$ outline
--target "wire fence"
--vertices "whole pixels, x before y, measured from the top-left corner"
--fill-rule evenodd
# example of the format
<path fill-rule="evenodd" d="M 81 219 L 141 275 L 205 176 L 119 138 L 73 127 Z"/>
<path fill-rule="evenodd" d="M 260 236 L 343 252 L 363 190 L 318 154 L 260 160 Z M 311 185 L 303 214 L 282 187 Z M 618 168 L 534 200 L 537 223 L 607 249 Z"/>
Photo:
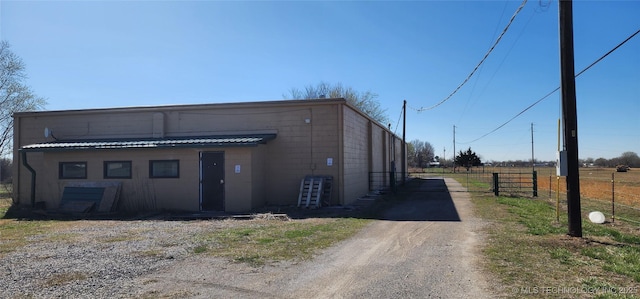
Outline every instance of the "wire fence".
<path fill-rule="evenodd" d="M 619 219 L 638 224 L 640 224 L 640 171 L 618 172 L 614 169 L 606 168 L 581 168 L 579 173 L 580 179 L 580 194 L 583 211 L 590 209 L 596 209 L 602 212 L 612 220 Z M 561 204 L 566 204 L 566 178 L 555 176 L 555 168 L 553 173 L 547 173 L 539 177 L 539 186 L 542 191 L 540 196 L 552 200 L 559 200 Z"/>
<path fill-rule="evenodd" d="M 409 177 L 435 178 L 442 177 L 448 177 L 456 179 L 470 192 L 490 196 L 495 194 L 494 178 L 492 174 L 496 173 L 503 181 L 499 187 L 501 196 L 514 196 L 526 198 L 535 198 L 559 204 L 560 208 L 566 210 L 566 178 L 556 176 L 556 169 L 552 167 L 546 167 L 536 168 L 536 179 L 534 184 L 532 168 L 505 167 L 487 167 L 483 168 L 473 168 L 468 171 L 464 169 L 455 173 L 450 169 L 433 168 L 409 173 Z M 584 214 L 595 209 L 603 213 L 612 221 L 621 220 L 640 225 L 640 170 L 631 170 L 627 172 L 618 172 L 613 168 L 579 168 L 580 183 L 581 205 Z M 533 185 L 536 185 L 537 192 L 534 196 Z"/>
<path fill-rule="evenodd" d="M 396 186 L 400 185 L 402 180 L 402 172 L 369 172 L 369 191 L 378 191 L 395 190 Z"/>
<path fill-rule="evenodd" d="M 416 171 L 408 173 L 410 178 L 440 178 L 447 177 L 454 178 L 464 186 L 468 192 L 477 193 L 495 194 L 497 188 L 501 195 L 530 197 L 534 196 L 534 185 L 533 174 L 516 170 L 497 173 L 497 182 L 496 177 L 490 168 L 472 168 L 467 171 L 466 169 L 458 170 L 456 172 L 433 168 L 422 171 Z"/>

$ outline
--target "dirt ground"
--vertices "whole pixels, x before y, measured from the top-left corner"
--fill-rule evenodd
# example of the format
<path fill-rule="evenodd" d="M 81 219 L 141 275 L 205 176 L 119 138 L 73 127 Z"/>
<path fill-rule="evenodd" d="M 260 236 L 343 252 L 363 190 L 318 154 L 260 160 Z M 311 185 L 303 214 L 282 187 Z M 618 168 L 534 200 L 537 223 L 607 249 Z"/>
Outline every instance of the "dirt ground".
<path fill-rule="evenodd" d="M 298 263 L 280 263 L 259 268 L 211 257 L 192 256 L 160 270 L 138 277 L 130 283 L 136 286 L 137 291 L 134 297 L 197 298 L 491 298 L 493 288 L 487 278 L 479 271 L 480 246 L 483 242 L 481 232 L 484 222 L 473 215 L 469 194 L 453 179 L 427 179 L 421 181 L 419 186 L 406 201 L 396 205 L 354 237 L 326 250 L 314 259 Z"/>

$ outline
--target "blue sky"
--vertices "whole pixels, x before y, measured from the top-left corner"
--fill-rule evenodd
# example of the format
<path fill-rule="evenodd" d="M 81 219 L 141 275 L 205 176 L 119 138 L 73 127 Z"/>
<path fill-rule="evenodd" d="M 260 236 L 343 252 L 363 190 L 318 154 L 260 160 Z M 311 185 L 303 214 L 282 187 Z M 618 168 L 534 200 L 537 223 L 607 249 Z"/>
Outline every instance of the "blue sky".
<path fill-rule="evenodd" d="M 24 60 L 29 77 L 27 83 L 35 93 L 48 99 L 46 110 L 279 100 L 291 89 L 321 82 L 340 83 L 358 90 L 376 92 L 397 134 L 402 135 L 402 123 L 397 127 L 403 100 L 407 100 L 407 140 L 419 139 L 430 142 L 439 156 L 445 152 L 449 160 L 453 153 L 453 126 L 456 126 L 456 152 L 470 147 L 485 160 L 529 160 L 531 156 L 531 122 L 534 126 L 535 157 L 540 160 L 554 160 L 557 147 L 557 121 L 560 116 L 560 93 L 555 93 L 496 132 L 481 138 L 560 85 L 558 19 L 558 1 L 529 1 L 489 57 L 470 80 L 448 101 L 430 111 L 417 111 L 422 107 L 431 107 L 446 98 L 468 75 L 489 49 L 522 1 L 379 1 L 374 2 L 348 1 L 259 1 L 255 2 L 207 1 L 4 1 L 0 3 L 0 38 L 9 42 L 14 52 Z M 640 39 L 640 34 L 576 79 L 579 153 L 581 158 L 614 158 L 626 151 L 640 152 Z M 640 28 L 640 1 L 574 1 L 574 33 L 576 74 Z"/>

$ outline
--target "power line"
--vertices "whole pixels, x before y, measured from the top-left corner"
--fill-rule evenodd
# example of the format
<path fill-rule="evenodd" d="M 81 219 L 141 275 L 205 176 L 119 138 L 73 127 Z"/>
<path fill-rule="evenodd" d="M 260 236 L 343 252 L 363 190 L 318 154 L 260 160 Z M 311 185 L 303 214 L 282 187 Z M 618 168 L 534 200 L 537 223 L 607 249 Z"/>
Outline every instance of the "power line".
<path fill-rule="evenodd" d="M 489 79 L 484 87 L 477 96 L 478 97 L 482 95 L 485 92 L 489 85 L 493 80 L 496 75 L 500 70 L 502 66 L 515 46 L 525 30 L 535 15 L 533 12 L 530 17 L 524 25 L 524 27 L 520 30 L 522 30 L 515 39 L 513 43 L 510 48 L 506 51 L 505 55 L 502 60 L 498 65 L 496 69 Z M 466 111 L 466 105 L 465 108 L 461 114 L 458 122 L 463 118 Z M 473 90 L 476 88 L 474 84 L 470 97 L 471 98 L 473 94 Z M 475 99 L 472 105 L 475 105 L 477 99 Z M 476 78 L 476 83 L 478 82 L 478 78 Z M 468 106 L 468 100 L 467 103 Z"/>
<path fill-rule="evenodd" d="M 543 100 L 550 96 L 560 89 L 560 87 L 557 87 L 557 88 L 547 94 L 523 110 L 507 121 L 491 131 L 474 140 L 464 143 L 472 143 L 481 139 L 497 131 L 521 115 L 525 112 L 533 107 L 539 103 Z"/>
<path fill-rule="evenodd" d="M 423 112 L 422 111 L 421 109 L 423 108 L 416 108 L 409 105 L 407 105 L 407 107 L 419 113 L 419 112 Z"/>
<path fill-rule="evenodd" d="M 401 110 L 397 123 L 395 128 L 394 133 L 395 135 L 397 132 L 397 130 L 399 126 L 399 123 L 402 118 L 403 112 L 405 108 L 404 109 L 404 104 L 403 107 Z"/>
<path fill-rule="evenodd" d="M 452 98 L 452 96 L 458 92 L 470 79 L 474 74 L 480 67 L 492 52 L 501 40 L 515 19 L 515 18 L 523 8 L 528 0 L 524 0 L 512 16 L 508 23 L 496 40 L 478 64 L 474 68 L 469 75 L 465 78 L 463 82 L 455 88 L 453 92 L 451 92 L 448 96 L 438 103 L 430 107 L 426 108 L 420 108 L 419 111 L 431 110 L 439 106 L 447 101 Z"/>
<path fill-rule="evenodd" d="M 616 46 L 591 64 L 577 74 L 576 73 L 576 77 L 580 76 L 580 75 L 593 66 L 598 63 L 603 59 L 616 50 L 640 32 L 640 29 L 638 30 Z"/>
<path fill-rule="evenodd" d="M 523 110 L 518 113 L 507 121 L 491 131 L 474 140 L 465 143 L 472 143 L 481 139 L 497 131 L 536 105 L 553 94 L 560 89 L 560 85 L 558 87 L 530 105 Z M 606 53 L 582 70 L 575 75 L 576 78 L 595 65 L 620 47 L 628 41 L 639 33 L 640 33 L 640 29 L 638 30 L 616 46 L 611 50 Z"/>

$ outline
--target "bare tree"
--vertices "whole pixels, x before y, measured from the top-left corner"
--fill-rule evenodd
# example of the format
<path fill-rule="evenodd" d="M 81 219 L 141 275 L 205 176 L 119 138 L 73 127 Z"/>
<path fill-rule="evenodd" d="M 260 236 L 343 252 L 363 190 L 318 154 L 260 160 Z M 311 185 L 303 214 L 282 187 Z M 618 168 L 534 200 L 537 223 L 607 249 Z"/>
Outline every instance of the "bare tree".
<path fill-rule="evenodd" d="M 0 41 L 0 157 L 10 152 L 12 146 L 13 130 L 13 113 L 20 111 L 30 111 L 43 108 L 46 103 L 45 99 L 35 95 L 28 86 L 23 83 L 27 77 L 25 73 L 25 66 L 22 60 L 10 50 L 10 44 L 5 41 Z"/>
<path fill-rule="evenodd" d="M 283 94 L 284 99 L 310 99 L 333 98 L 343 98 L 349 103 L 380 123 L 385 124 L 389 121 L 386 115 L 386 110 L 381 108 L 380 104 L 377 100 L 378 95 L 370 91 L 360 92 L 355 90 L 351 87 L 344 87 L 341 83 L 333 84 L 321 82 L 319 84 L 306 86 L 303 91 L 297 88 L 291 88 L 288 94 Z"/>
<path fill-rule="evenodd" d="M 435 152 L 433 146 L 429 142 L 421 141 L 417 139 L 408 142 L 408 165 L 415 167 L 424 167 L 430 162 L 434 159 Z"/>

